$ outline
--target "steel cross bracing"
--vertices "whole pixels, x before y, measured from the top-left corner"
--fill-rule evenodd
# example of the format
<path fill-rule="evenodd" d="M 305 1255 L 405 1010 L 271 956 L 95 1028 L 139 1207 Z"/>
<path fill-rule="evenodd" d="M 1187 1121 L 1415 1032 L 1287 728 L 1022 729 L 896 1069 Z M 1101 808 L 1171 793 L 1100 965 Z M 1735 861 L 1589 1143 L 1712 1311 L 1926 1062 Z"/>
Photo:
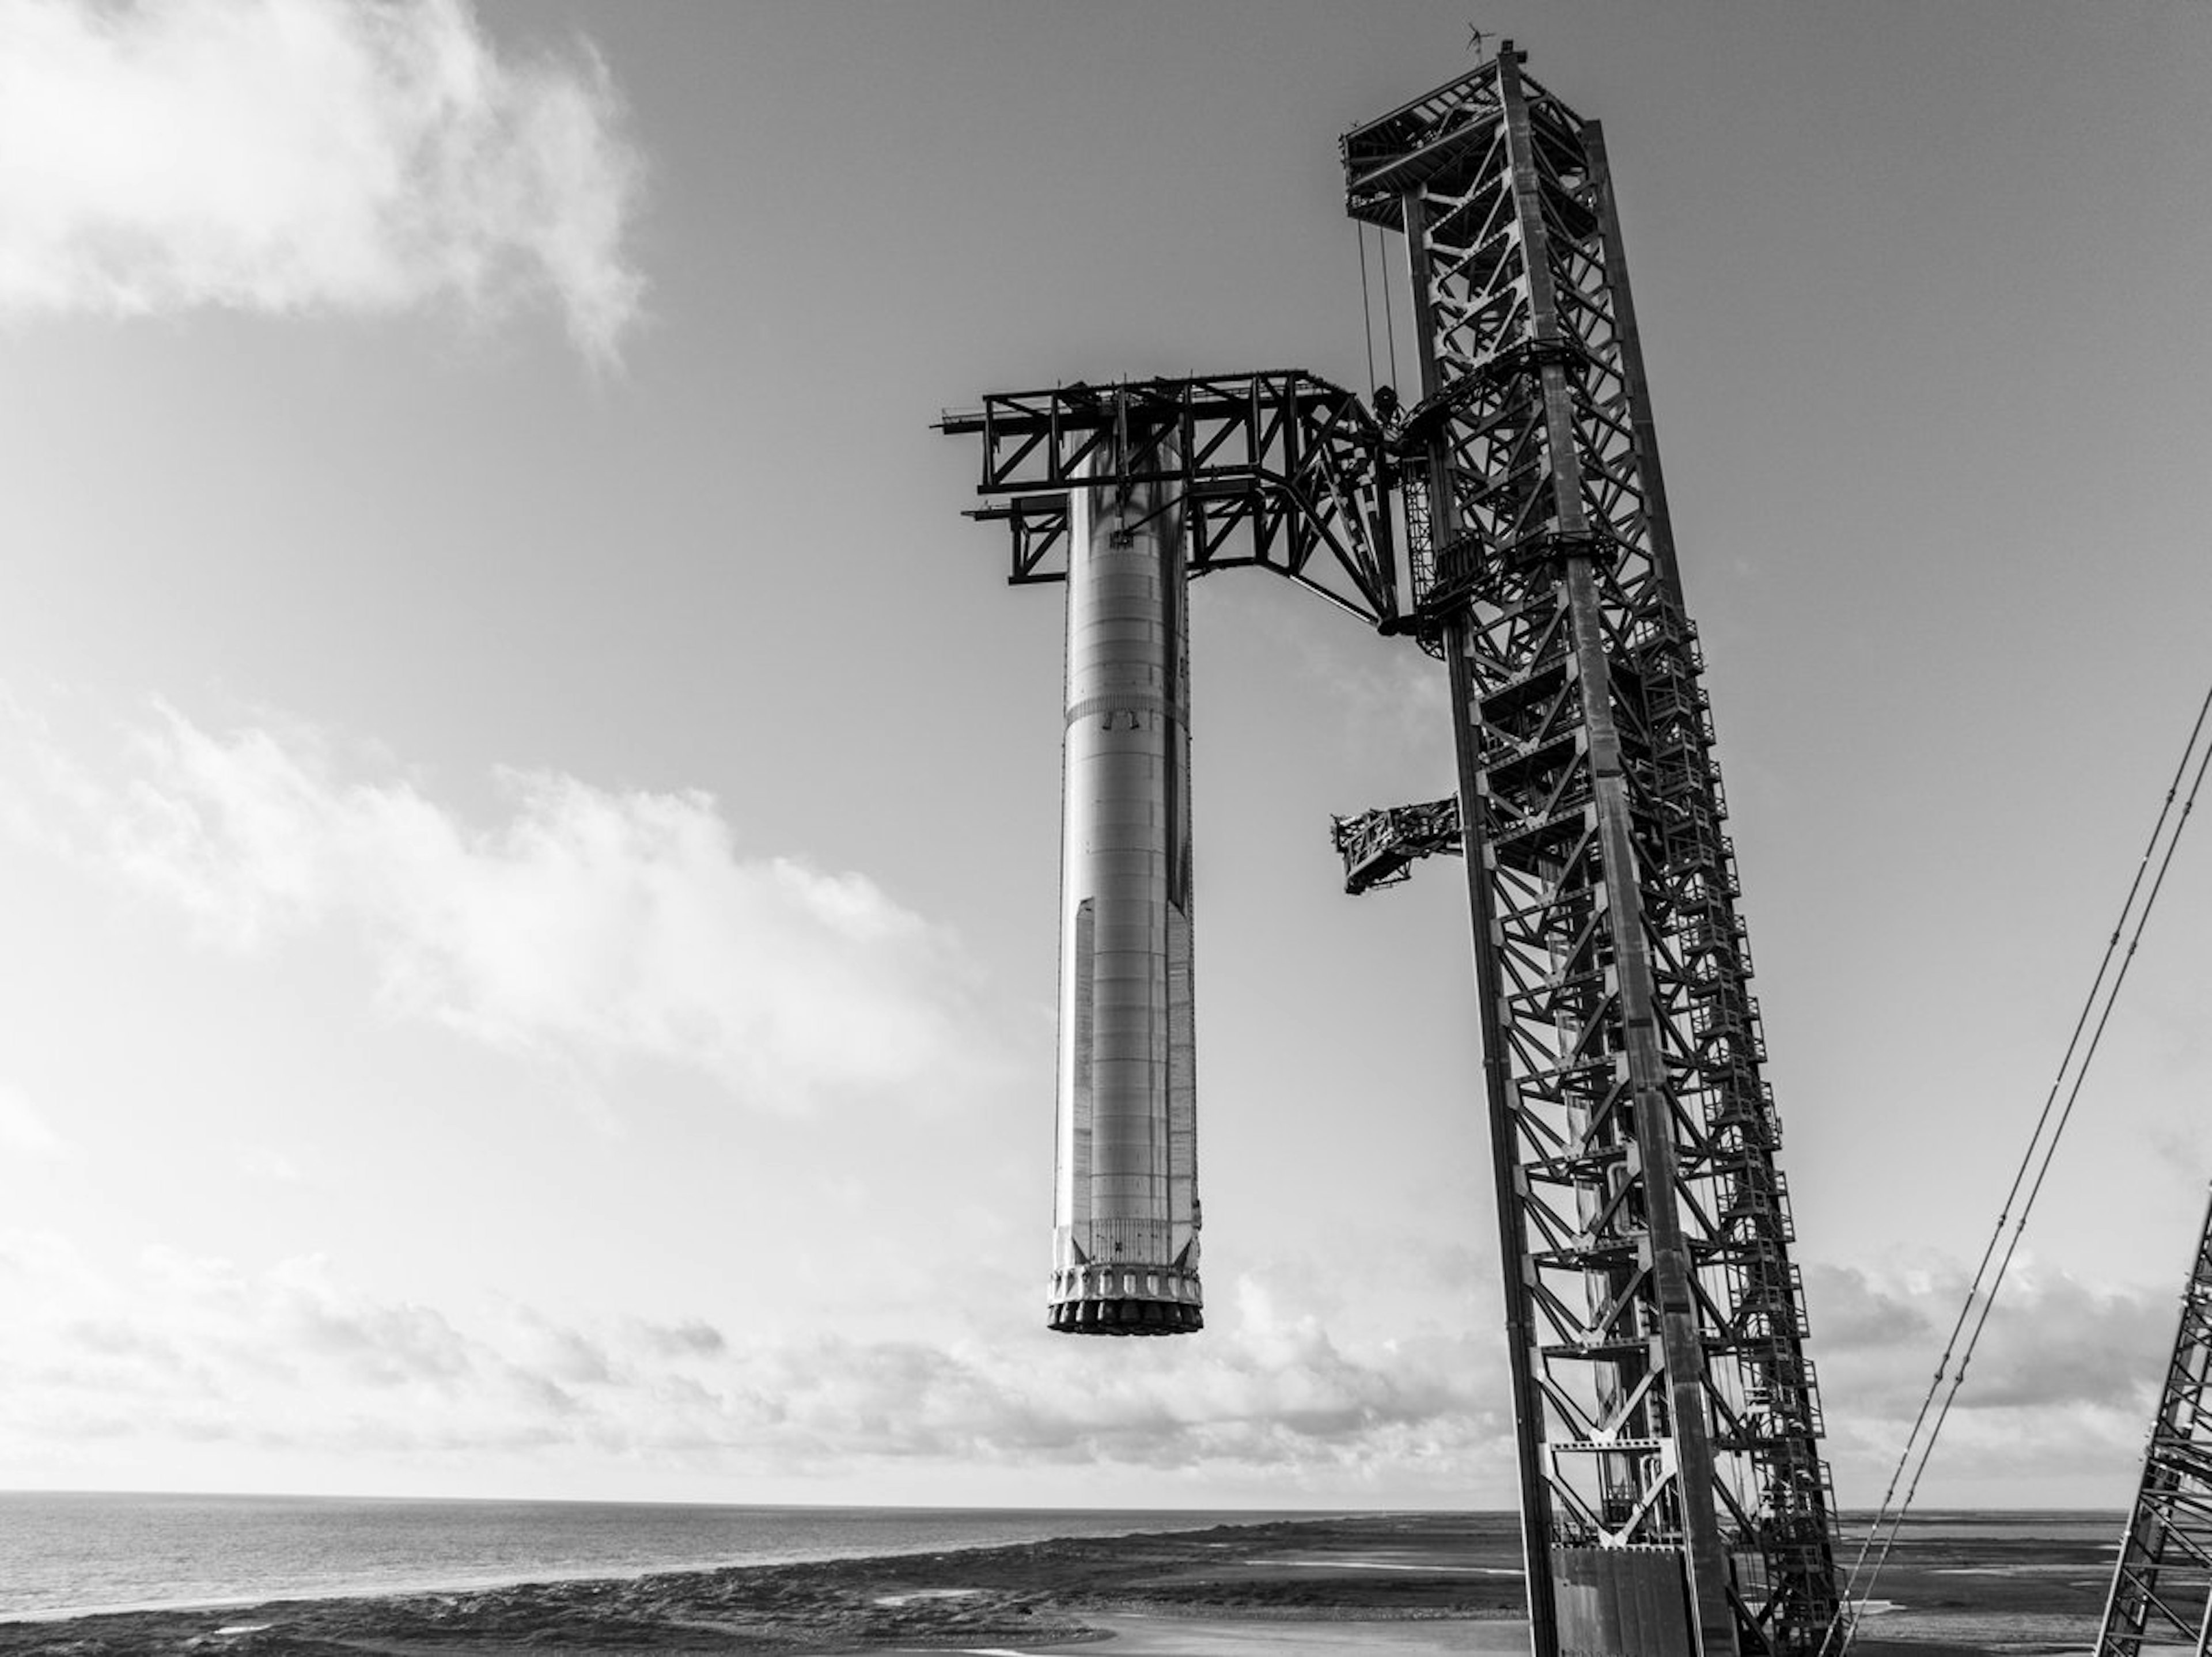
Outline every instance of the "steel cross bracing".
<path fill-rule="evenodd" d="M 1462 855 L 1464 849 L 1458 799 L 1449 797 L 1432 802 L 1373 810 L 1332 821 L 1331 841 L 1346 865 L 1346 892 L 1356 895 L 1410 879 L 1412 862 L 1427 855 Z"/>
<path fill-rule="evenodd" d="M 987 396 L 980 410 L 945 415 L 937 428 L 948 434 L 982 437 L 981 495 L 1010 497 L 970 513 L 977 519 L 1006 521 L 1012 532 L 1012 583 L 1056 581 L 1065 575 L 1069 490 L 1081 476 L 1087 486 L 1175 483 L 1159 498 L 1178 501 L 1188 524 L 1188 571 L 1194 576 L 1238 565 L 1270 568 L 1372 622 L 1395 621 L 1399 605 L 1389 516 L 1381 507 L 1392 470 L 1382 428 L 1355 394 L 1297 370 L 1234 375 L 1140 380 Z"/>
<path fill-rule="evenodd" d="M 1454 685 L 1486 1069 L 1502 1238 L 1535 1650 L 1810 1653 L 1837 1611 L 1831 1500 L 1799 1284 L 1760 1029 L 1695 633 L 1682 604 L 1601 131 L 1523 75 L 1510 46 L 1478 70 L 1344 137 L 1348 211 L 1405 236 L 1416 307 L 1423 394 L 1393 436 L 1425 456 L 1407 463 L 1405 515 L 1415 614 L 1445 655 Z"/>
<path fill-rule="evenodd" d="M 2120 1551 L 2095 1651 L 2097 1657 L 2136 1657 L 2142 1653 L 2185 1651 L 2203 1654 L 2212 1648 L 2212 1407 L 2207 1407 L 2208 1370 L 2212 1369 L 2212 1209 L 2208 1209 L 2183 1299 L 2175 1342 L 2148 1445 L 2140 1486 Z"/>

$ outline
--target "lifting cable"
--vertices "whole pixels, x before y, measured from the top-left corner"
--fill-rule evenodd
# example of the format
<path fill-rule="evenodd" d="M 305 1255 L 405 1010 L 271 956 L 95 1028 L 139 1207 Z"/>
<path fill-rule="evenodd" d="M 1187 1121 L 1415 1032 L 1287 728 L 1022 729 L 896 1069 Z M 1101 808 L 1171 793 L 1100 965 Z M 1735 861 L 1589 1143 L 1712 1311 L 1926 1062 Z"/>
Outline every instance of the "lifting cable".
<path fill-rule="evenodd" d="M 1358 246 L 1363 314 L 1363 330 L 1366 349 L 1370 404 L 1377 385 L 1372 325 L 1372 305 L 1370 297 L 1364 222 L 1353 220 Z M 1383 228 L 1376 227 L 1376 239 L 1384 310 L 1389 384 L 1395 387 L 1400 372 L 1395 338 L 1395 319 Z"/>
<path fill-rule="evenodd" d="M 2070 1117 L 2111 1015 L 2212 759 L 2212 744 L 2198 754 L 2198 744 L 2212 708 L 2212 689 L 2208 689 L 2154 825 L 2140 859 L 2119 915 L 1994 1228 L 1882 1499 L 1867 1532 L 1822 1651 L 1848 1652 L 1856 1636 L 1857 1627 L 1918 1487 L 1936 1438 L 1965 1379 L 1967 1368 Z M 1856 1614 L 1852 1611 L 1852 1596 L 1899 1482 L 1911 1465 L 1912 1473 L 1875 1557 Z M 2177 815 L 2174 807 L 2193 755 L 2197 765 Z M 1959 1362 L 1945 1393 L 1942 1385 L 1954 1350 Z M 2026 1185 L 2026 1195 L 2015 1220 L 2008 1211 Z M 2081 1059 L 2067 1079 L 2078 1048 Z M 2012 1221 L 2011 1237 L 2003 1239 L 2008 1219 Z M 1834 1636 L 1840 1628 L 1843 1642 L 1836 1647 Z M 2120 947 L 2123 933 L 2129 933 L 2124 952 Z M 2144 892 L 2145 874 L 2152 875 L 2148 890 Z M 1963 1350 L 1958 1345 L 1962 1331 L 1966 1336 Z M 2084 1030 L 2089 1032 L 2087 1046 L 2081 1045 Z"/>
<path fill-rule="evenodd" d="M 1355 218 L 1353 224 L 1358 246 L 1363 312 L 1363 331 L 1366 353 L 1370 406 L 1373 402 L 1376 385 L 1366 250 L 1365 224 Z"/>
<path fill-rule="evenodd" d="M 1382 282 L 1383 294 L 1390 382 L 1394 386 L 1400 377 L 1400 368 L 1395 347 L 1390 282 L 1386 264 Z M 1378 259 L 1382 258 L 1384 246 L 1383 233 L 1378 226 L 1377 232 Z"/>

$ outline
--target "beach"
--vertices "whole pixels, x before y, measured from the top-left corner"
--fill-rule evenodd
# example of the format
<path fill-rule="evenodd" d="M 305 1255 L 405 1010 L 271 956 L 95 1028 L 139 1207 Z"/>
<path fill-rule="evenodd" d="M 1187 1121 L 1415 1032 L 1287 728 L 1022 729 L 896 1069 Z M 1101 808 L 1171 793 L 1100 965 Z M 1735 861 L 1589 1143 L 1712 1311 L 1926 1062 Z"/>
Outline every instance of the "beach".
<path fill-rule="evenodd" d="M 1375 1651 L 1393 1657 L 1526 1651 L 1517 1542 L 1506 1515 L 1423 1514 L 1336 1516 L 902 1555 L 374 1597 L 291 1600 L 0 1624 L 0 1657 L 120 1657 L 185 1650 L 211 1654 L 416 1654 L 550 1650 L 574 1653 L 967 1652 L 1017 1657 L 1095 1642 L 1130 1657 L 1237 1657 L 1264 1652 L 1328 1657 Z M 1887 1609 L 1869 1619 L 1855 1649 L 1864 1657 L 2061 1657 L 2091 1643 L 2109 1567 L 2109 1549 L 2078 1516 L 1978 1516 L 1916 1524 L 1901 1541 L 1881 1586 Z"/>

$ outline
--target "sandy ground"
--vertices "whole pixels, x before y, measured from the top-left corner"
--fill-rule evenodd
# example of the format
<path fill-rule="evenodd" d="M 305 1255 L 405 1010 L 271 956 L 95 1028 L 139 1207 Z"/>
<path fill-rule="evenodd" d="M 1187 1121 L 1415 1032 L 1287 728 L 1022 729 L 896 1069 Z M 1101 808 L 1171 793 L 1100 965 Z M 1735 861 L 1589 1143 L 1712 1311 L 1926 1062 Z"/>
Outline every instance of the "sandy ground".
<path fill-rule="evenodd" d="M 1495 1653 L 1526 1657 L 1528 1638 L 1525 1623 L 1500 1621 L 1423 1620 L 1354 1620 L 1289 1623 L 1278 1619 L 1226 1619 L 1107 1614 L 1085 1618 L 1111 1643 L 1073 1648 L 1092 1657 L 1355 1657 L 1371 1652 L 1384 1657 L 1489 1657 Z M 969 1648 L 975 1657 L 1070 1657 L 1071 1648 L 1060 1645 Z M 946 1657 L 943 1648 L 892 1647 L 898 1657 Z"/>
<path fill-rule="evenodd" d="M 1353 1657 L 1363 1652 L 1390 1654 L 1394 1657 L 1440 1657 L 1443 1654 L 1528 1654 L 1527 1624 L 1518 1621 L 1362 1621 L 1294 1624 L 1197 1620 L 1178 1628 L 1174 1619 L 1134 1616 L 1098 1618 L 1098 1625 L 1113 1636 L 1112 1652 L 1129 1657 L 1246 1657 L 1263 1652 L 1296 1654 L 1297 1657 Z"/>

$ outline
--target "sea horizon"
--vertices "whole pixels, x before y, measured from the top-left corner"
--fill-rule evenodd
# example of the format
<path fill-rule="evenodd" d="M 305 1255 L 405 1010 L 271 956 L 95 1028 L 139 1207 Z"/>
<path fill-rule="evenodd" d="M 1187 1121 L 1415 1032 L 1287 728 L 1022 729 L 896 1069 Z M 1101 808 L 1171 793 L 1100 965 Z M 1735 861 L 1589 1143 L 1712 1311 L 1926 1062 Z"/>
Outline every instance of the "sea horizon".
<path fill-rule="evenodd" d="M 930 1506 L 915 1504 L 750 1503 L 568 1498 L 374 1496 L 179 1490 L 0 1490 L 0 1621 L 47 1620 L 125 1611 L 243 1605 L 279 1599 L 361 1598 L 915 1553 L 1085 1536 L 1113 1535 L 1416 1508 Z"/>
<path fill-rule="evenodd" d="M 554 1506 L 744 1508 L 767 1510 L 1053 1513 L 1109 1514 L 1251 1513 L 1267 1518 L 1297 1515 L 1416 1514 L 1515 1514 L 1519 1509 L 1514 1505 L 1417 1502 L 1345 1502 L 1244 1507 L 1218 1503 L 1054 1503 L 978 1501 L 939 1503 L 911 1502 L 736 1502 L 700 1497 L 369 1493 L 307 1490 L 222 1490 L 134 1486 L 0 1485 L 0 1500 L 21 1496 L 93 1496 L 412 1503 L 522 1503 Z M 1962 1506 L 1918 1504 L 1906 1520 L 1940 1514 L 1984 1516 L 2124 1515 L 2124 1508 L 2048 1504 Z M 1872 1518 L 1877 1509 L 1843 1505 L 1834 1509 L 1839 1521 Z"/>
<path fill-rule="evenodd" d="M 1270 1515 L 1412 1513 L 1510 1513 L 1517 1508 L 1411 1503 L 1338 1503 L 1243 1508 L 1219 1504 L 1163 1502 L 1146 1505 L 1107 1502 L 1075 1505 L 983 1501 L 939 1503 L 912 1502 L 737 1502 L 700 1497 L 422 1494 L 302 1490 L 228 1490 L 112 1486 L 0 1485 L 0 1499 L 15 1496 L 105 1496 L 161 1498 L 329 1501 L 360 1502 L 526 1503 L 562 1505 L 946 1512 L 954 1511 L 1142 1513 L 1246 1511 Z"/>

